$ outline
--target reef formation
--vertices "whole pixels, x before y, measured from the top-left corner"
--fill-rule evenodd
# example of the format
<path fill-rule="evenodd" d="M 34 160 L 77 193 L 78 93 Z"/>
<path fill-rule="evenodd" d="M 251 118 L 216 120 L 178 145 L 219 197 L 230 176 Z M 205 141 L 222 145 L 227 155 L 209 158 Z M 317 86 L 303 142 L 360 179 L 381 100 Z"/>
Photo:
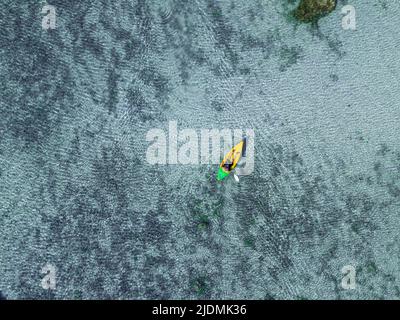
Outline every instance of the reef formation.
<path fill-rule="evenodd" d="M 294 17 L 299 21 L 305 23 L 317 22 L 320 18 L 325 16 L 332 12 L 336 7 L 336 0 L 301 0 L 297 8 L 293 12 Z"/>

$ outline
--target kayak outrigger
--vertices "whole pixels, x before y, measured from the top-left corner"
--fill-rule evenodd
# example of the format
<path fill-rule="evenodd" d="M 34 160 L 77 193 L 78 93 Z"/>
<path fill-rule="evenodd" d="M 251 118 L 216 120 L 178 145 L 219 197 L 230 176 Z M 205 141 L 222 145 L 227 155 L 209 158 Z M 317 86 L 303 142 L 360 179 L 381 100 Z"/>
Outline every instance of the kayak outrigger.
<path fill-rule="evenodd" d="M 217 177 L 217 180 L 221 181 L 222 180 L 230 174 L 236 166 L 240 159 L 242 155 L 245 156 L 246 148 L 246 136 L 245 138 L 232 148 L 225 156 L 220 165 Z"/>

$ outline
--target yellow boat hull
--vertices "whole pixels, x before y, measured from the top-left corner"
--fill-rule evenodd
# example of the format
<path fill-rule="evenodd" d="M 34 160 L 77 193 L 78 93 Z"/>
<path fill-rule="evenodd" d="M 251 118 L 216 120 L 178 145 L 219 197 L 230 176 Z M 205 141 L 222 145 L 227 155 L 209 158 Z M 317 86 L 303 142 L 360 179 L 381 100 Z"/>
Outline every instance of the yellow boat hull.
<path fill-rule="evenodd" d="M 234 170 L 238 163 L 242 155 L 245 148 L 246 141 L 247 140 L 243 139 L 228 152 L 223 159 L 220 165 L 217 177 L 217 180 L 222 180 L 227 176 Z"/>

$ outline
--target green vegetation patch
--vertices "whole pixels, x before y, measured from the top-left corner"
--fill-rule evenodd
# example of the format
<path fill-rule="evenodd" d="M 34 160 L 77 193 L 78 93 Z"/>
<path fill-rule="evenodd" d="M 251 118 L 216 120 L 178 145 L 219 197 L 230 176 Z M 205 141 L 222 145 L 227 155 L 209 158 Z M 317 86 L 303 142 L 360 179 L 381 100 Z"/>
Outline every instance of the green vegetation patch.
<path fill-rule="evenodd" d="M 200 296 L 202 296 L 206 293 L 207 289 L 207 285 L 206 281 L 204 277 L 199 277 L 192 282 L 192 288 L 195 293 Z"/>
<path fill-rule="evenodd" d="M 375 273 L 373 274 L 377 273 L 378 269 L 375 263 L 371 261 L 369 262 L 368 263 L 366 267 L 367 272 L 370 273 Z"/>

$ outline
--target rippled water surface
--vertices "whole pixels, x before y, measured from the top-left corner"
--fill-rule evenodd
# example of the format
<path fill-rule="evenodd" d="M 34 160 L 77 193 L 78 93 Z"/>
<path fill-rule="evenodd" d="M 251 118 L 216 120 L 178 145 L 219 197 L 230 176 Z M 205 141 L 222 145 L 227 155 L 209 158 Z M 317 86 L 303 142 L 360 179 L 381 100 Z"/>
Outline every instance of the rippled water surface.
<path fill-rule="evenodd" d="M 400 211 L 400 109 L 399 101 L 400 71 L 400 4 L 395 1 L 352 0 L 338 1 L 336 9 L 314 25 L 298 23 L 289 15 L 297 1 L 180 0 L 154 1 L 46 1 L 56 7 L 56 30 L 44 30 L 41 26 L 45 2 L 1 0 L 0 17 L 0 296 L 9 299 L 23 298 L 200 299 L 375 299 L 400 297 L 399 243 Z M 158 127 L 167 133 L 169 121 L 177 121 L 179 129 L 253 129 L 255 133 L 255 171 L 236 182 L 231 177 L 220 183 L 215 180 L 218 165 L 151 165 L 146 161 L 147 131 Z M 343 30 L 341 9 L 347 3 L 356 8 L 357 30 Z M 348 265 L 356 269 L 356 290 L 342 289 L 342 267 Z M 42 269 L 47 263 L 55 267 L 56 289 L 42 289 Z"/>

